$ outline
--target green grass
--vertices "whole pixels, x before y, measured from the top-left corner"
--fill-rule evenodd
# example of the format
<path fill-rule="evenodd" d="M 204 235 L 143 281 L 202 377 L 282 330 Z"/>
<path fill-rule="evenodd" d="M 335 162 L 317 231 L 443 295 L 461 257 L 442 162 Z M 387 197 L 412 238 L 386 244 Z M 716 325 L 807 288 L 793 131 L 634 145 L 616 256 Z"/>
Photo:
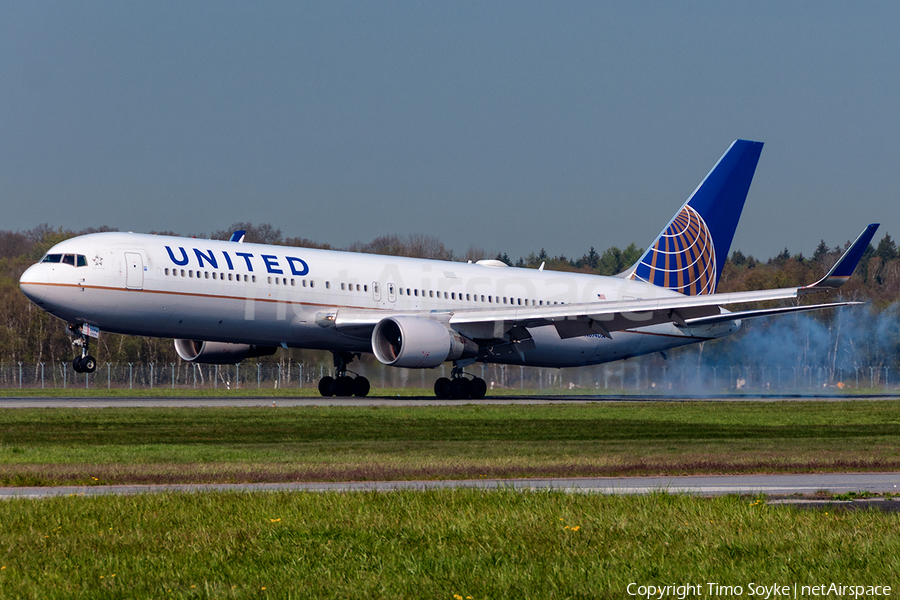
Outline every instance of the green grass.
<path fill-rule="evenodd" d="M 856 401 L 848 402 L 716 402 L 656 402 L 527 406 L 367 407 L 16 409 L 0 411 L 0 485 L 307 481 L 659 474 L 897 470 L 900 466 L 900 401 Z"/>
<path fill-rule="evenodd" d="M 900 516 L 896 513 L 803 511 L 735 497 L 708 499 L 660 494 L 632 497 L 535 492 L 446 490 L 440 491 L 342 494 L 338 493 L 170 494 L 124 497 L 65 497 L 38 501 L 13 499 L 0 505 L 0 598 L 447 598 L 624 598 L 628 584 L 701 583 L 706 597 L 706 581 L 746 587 L 750 582 L 811 585 L 841 581 L 846 585 L 895 585 L 900 571 Z"/>

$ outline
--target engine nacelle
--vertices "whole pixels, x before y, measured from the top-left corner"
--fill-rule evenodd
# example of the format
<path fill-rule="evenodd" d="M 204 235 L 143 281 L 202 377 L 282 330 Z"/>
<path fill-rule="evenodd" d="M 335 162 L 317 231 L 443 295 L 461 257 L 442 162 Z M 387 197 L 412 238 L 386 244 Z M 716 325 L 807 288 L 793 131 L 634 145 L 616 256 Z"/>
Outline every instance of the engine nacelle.
<path fill-rule="evenodd" d="M 241 344 L 180 339 L 175 339 L 175 346 L 177 354 L 185 361 L 206 364 L 234 364 L 248 358 L 272 355 L 277 351 L 277 347 L 271 347 Z"/>
<path fill-rule="evenodd" d="M 384 364 L 397 367 L 416 368 L 430 368 L 439 366 L 445 361 L 478 356 L 478 345 L 438 322 L 427 318 L 408 316 L 386 317 L 376 325 L 372 335 L 372 348 L 377 359 Z"/>

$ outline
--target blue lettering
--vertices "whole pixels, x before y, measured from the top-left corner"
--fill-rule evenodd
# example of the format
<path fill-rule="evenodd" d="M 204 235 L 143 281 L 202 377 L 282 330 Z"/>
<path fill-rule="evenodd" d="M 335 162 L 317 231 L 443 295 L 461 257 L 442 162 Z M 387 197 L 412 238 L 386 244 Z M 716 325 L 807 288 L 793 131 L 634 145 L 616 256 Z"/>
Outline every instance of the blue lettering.
<path fill-rule="evenodd" d="M 287 262 L 288 261 L 292 274 L 296 276 L 306 276 L 309 272 L 309 268 L 307 264 L 302 260 L 298 258 L 292 257 L 286 257 Z M 295 263 L 299 263 L 302 266 L 299 270 L 295 265 Z"/>
<path fill-rule="evenodd" d="M 166 249 L 172 261 L 177 265 L 183 266 L 187 264 L 189 259 L 183 247 L 178 247 L 182 255 L 182 259 L 180 260 L 176 259 L 172 250 L 169 246 L 165 246 Z"/>
<path fill-rule="evenodd" d="M 234 268 L 230 257 L 226 251 L 222 251 L 225 258 L 229 270 L 234 270 Z"/>
<path fill-rule="evenodd" d="M 248 270 L 251 272 L 253 271 L 252 265 L 250 259 L 250 258 L 254 255 L 250 253 L 236 252 L 236 255 L 239 256 L 243 257 L 245 259 Z"/>
<path fill-rule="evenodd" d="M 206 250 L 210 254 L 205 254 L 200 250 L 195 248 L 194 251 L 199 263 L 199 267 L 203 268 L 204 264 L 204 259 L 209 262 L 212 268 L 218 268 L 216 259 L 215 259 L 212 250 Z"/>
<path fill-rule="evenodd" d="M 277 267 L 279 266 L 277 261 L 277 257 L 272 255 L 261 255 L 261 258 L 264 260 L 268 273 L 283 274 L 283 271 Z"/>

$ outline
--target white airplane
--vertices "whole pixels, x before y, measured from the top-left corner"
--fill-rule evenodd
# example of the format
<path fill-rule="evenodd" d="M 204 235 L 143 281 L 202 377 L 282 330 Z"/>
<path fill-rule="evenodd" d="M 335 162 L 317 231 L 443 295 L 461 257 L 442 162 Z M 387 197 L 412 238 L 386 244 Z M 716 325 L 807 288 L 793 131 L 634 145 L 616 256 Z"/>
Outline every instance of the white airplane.
<path fill-rule="evenodd" d="M 173 338 L 178 355 L 188 362 L 228 364 L 273 353 L 280 347 L 330 350 L 334 355 L 336 378 L 324 377 L 318 384 L 322 395 L 367 395 L 370 383 L 362 376 L 349 377 L 348 364 L 362 353 L 370 353 L 387 366 L 431 369 L 451 360 L 452 378 L 438 378 L 434 389 L 438 398 L 483 398 L 486 382 L 463 371 L 476 362 L 549 367 L 568 367 L 598 364 L 724 337 L 738 330 L 742 319 L 855 304 L 847 302 L 728 312 L 723 306 L 798 298 L 810 292 L 833 289 L 847 281 L 879 225 L 869 225 L 822 280 L 805 287 L 718 294 L 716 288 L 762 148 L 762 143 L 739 140 L 735 141 L 634 266 L 613 277 L 509 267 L 495 259 L 465 263 L 244 243 L 241 231 L 228 242 L 130 233 L 95 233 L 60 242 L 20 277 L 20 288 L 38 307 L 67 322 L 81 353 L 72 362 L 77 372 L 94 372 L 97 362 L 89 353 L 89 340 L 103 332 Z"/>

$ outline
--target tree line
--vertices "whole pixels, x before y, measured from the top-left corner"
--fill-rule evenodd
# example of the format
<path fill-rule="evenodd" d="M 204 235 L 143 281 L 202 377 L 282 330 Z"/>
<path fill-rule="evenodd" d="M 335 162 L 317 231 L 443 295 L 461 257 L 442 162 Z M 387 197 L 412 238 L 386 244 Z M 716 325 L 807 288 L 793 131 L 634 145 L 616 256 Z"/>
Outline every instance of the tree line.
<path fill-rule="evenodd" d="M 40 259 L 51 246 L 65 239 L 83 234 L 114 230 L 106 227 L 75 231 L 43 224 L 26 231 L 0 231 L 0 304 L 6 326 L 0 333 L 0 363 L 69 361 L 74 354 L 63 323 L 33 305 L 18 289 L 18 280 L 26 268 Z M 236 222 L 230 228 L 212 232 L 211 239 L 228 239 L 235 230 L 244 230 L 248 242 L 328 249 L 466 262 L 491 257 L 513 266 L 553 270 L 612 275 L 623 271 L 639 259 L 644 250 L 632 244 L 623 249 L 611 247 L 599 252 L 593 246 L 580 257 L 551 256 L 544 250 L 513 260 L 505 253 L 490 254 L 473 246 L 460 255 L 449 249 L 437 237 L 421 234 L 379 236 L 368 242 L 357 242 L 343 248 L 301 237 L 286 237 L 278 227 L 265 223 Z M 735 250 L 722 267 L 719 291 L 724 292 L 799 286 L 816 281 L 834 264 L 847 244 L 831 247 L 823 240 L 809 257 L 784 250 L 776 256 L 762 260 Z M 832 296 L 869 301 L 876 310 L 883 310 L 894 303 L 900 292 L 900 253 L 890 234 L 885 234 L 876 246 L 870 245 L 851 281 Z M 179 362 L 171 340 L 118 335 L 103 333 L 95 353 L 100 362 Z M 319 362 L 323 353 L 292 350 L 291 359 Z M 816 301 L 828 301 L 827 296 L 818 295 Z M 263 360 L 284 360 L 277 355 Z"/>

